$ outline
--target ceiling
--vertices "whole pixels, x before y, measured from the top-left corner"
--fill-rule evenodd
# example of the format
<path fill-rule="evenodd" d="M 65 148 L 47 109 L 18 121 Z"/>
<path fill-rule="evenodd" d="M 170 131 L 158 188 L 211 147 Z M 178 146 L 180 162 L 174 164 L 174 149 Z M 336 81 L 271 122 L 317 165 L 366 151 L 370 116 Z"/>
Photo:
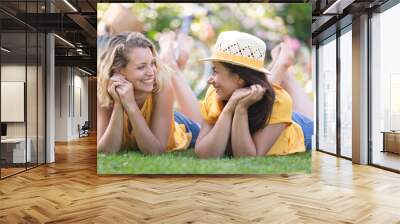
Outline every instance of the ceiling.
<path fill-rule="evenodd" d="M 26 55 L 29 60 L 36 55 L 36 51 L 42 50 L 45 44 L 37 43 L 37 33 L 50 32 L 57 34 L 55 38 L 55 60 L 56 66 L 75 66 L 80 67 L 94 75 L 96 71 L 96 34 L 97 18 L 96 7 L 97 1 L 93 0 L 24 0 L 0 0 L 0 25 L 2 32 L 2 45 L 13 51 L 1 60 L 13 61 L 24 60 Z M 27 32 L 26 36 L 20 34 Z"/>
<path fill-rule="evenodd" d="M 351 23 L 353 17 L 357 16 L 368 11 L 372 11 L 388 1 L 389 0 L 310 0 L 312 7 L 312 32 L 313 42 L 314 44 L 318 36 L 324 35 L 324 32 L 331 28 L 334 25 L 338 27 L 342 25 L 345 26 Z M 345 21 L 342 24 L 337 21 Z M 335 29 L 332 29 L 332 32 L 335 32 Z"/>
<path fill-rule="evenodd" d="M 97 23 L 96 6 L 97 2 L 133 2 L 131 1 L 72 0 L 0 0 L 0 25 L 2 32 L 2 44 L 15 51 L 15 58 L 28 54 L 34 53 L 37 44 L 32 40 L 33 36 L 28 34 L 26 40 L 17 33 L 32 32 L 55 32 L 60 38 L 55 38 L 55 43 L 56 65 L 63 66 L 78 66 L 87 70 L 94 74 L 96 73 L 96 31 Z M 373 9 L 388 1 L 386 0 L 305 0 L 312 4 L 312 32 L 313 40 L 322 33 L 338 21 L 348 15 L 353 16 L 365 11 Z M 294 0 L 280 1 L 270 0 L 269 3 L 278 2 L 305 2 L 301 0 Z M 28 44 L 25 53 L 25 40 Z"/>

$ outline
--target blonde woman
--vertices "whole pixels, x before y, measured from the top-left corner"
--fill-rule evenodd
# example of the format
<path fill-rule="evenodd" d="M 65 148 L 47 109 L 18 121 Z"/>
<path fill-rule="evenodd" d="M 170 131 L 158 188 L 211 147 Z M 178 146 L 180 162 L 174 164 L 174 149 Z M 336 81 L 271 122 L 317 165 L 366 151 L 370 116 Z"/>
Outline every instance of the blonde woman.
<path fill-rule="evenodd" d="M 98 151 L 105 153 L 115 153 L 123 149 L 136 149 L 146 154 L 156 154 L 178 150 L 183 150 L 193 146 L 199 132 L 199 126 L 194 120 L 199 119 L 195 104 L 186 105 L 187 111 L 191 110 L 188 114 L 173 112 L 174 92 L 184 92 L 187 88 L 181 83 L 177 83 L 175 79 L 168 75 L 168 70 L 158 58 L 154 45 L 140 33 L 131 32 L 118 34 L 110 38 L 103 51 L 100 60 L 98 71 L 98 130 L 97 134 L 98 142 Z M 189 92 L 181 104 L 189 103 L 193 94 Z"/>
<path fill-rule="evenodd" d="M 284 47 L 280 52 L 277 61 L 268 72 L 264 67 L 266 45 L 262 40 L 250 34 L 236 31 L 227 31 L 220 34 L 213 50 L 213 55 L 205 60 L 211 61 L 213 65 L 213 73 L 208 80 L 210 85 L 201 106 L 203 120 L 200 133 L 195 146 L 196 154 L 201 158 L 220 157 L 227 154 L 231 154 L 235 157 L 285 155 L 305 151 L 307 141 L 307 149 L 311 148 L 311 140 L 313 120 L 293 111 L 292 98 L 281 86 L 285 79 L 288 57 Z"/>

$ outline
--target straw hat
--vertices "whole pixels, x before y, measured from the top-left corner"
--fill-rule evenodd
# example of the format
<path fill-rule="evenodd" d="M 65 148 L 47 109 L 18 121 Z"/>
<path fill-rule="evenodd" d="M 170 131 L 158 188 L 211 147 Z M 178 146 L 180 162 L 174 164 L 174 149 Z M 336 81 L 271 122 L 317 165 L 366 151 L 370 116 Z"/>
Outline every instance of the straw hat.
<path fill-rule="evenodd" d="M 212 51 L 212 56 L 208 58 L 199 59 L 202 61 L 219 61 L 233 64 L 245 67 L 262 72 L 267 74 L 271 74 L 271 72 L 264 68 L 264 64 L 266 49 L 266 44 L 259 38 L 253 35 L 246 33 L 235 31 L 226 31 L 221 33 L 218 37 L 215 45 Z"/>

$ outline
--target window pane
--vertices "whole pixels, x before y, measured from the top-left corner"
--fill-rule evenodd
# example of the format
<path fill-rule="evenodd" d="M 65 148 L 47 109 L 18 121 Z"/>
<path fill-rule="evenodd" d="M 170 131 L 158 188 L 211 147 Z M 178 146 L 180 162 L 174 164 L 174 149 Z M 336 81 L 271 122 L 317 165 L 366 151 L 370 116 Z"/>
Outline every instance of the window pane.
<path fill-rule="evenodd" d="M 319 119 L 318 128 L 319 135 L 318 144 L 319 149 L 327 152 L 336 153 L 336 41 L 335 39 L 323 45 L 318 48 L 318 103 L 318 121 Z"/>
<path fill-rule="evenodd" d="M 393 27 L 397 27 L 400 20 L 400 3 L 392 8 L 380 14 L 374 15 L 371 20 L 372 30 L 372 78 L 371 82 L 372 90 L 372 97 L 371 101 L 372 107 L 372 147 L 373 151 L 372 158 L 372 163 L 387 167 L 394 169 L 400 170 L 400 155 L 391 152 L 396 151 L 400 154 L 400 132 L 397 136 L 391 140 L 386 141 L 388 147 L 384 147 L 383 132 L 397 131 L 400 130 L 400 112 L 399 107 L 400 83 L 400 70 L 398 58 L 398 52 L 400 52 L 400 45 L 397 43 L 400 38 L 400 33 Z M 381 151 L 386 149 L 386 153 Z"/>
<path fill-rule="evenodd" d="M 38 58 L 39 58 L 38 71 L 38 164 L 42 164 L 45 163 L 45 59 L 46 56 L 45 51 L 45 36 L 43 33 L 39 33 Z"/>
<path fill-rule="evenodd" d="M 351 30 L 344 34 L 340 36 L 340 62 L 341 66 L 340 81 L 340 109 L 341 131 L 341 155 L 351 158 L 352 156 L 352 34 Z"/>
<path fill-rule="evenodd" d="M 1 46 L 3 50 L 1 50 L 1 104 L 0 108 L 1 112 L 1 122 L 5 130 L 2 134 L 1 147 L 1 178 L 26 170 L 25 163 L 30 161 L 30 142 L 26 140 L 25 100 L 26 82 L 26 33 L 22 31 L 20 32 L 1 32 Z"/>
<path fill-rule="evenodd" d="M 37 131 L 38 133 L 37 126 L 37 97 L 38 99 L 37 92 L 37 75 L 38 71 L 37 64 L 38 57 L 37 56 L 37 32 L 28 32 L 27 35 L 28 60 L 27 65 L 27 100 L 27 139 L 30 145 L 30 160 L 28 163 L 28 168 L 33 167 L 37 165 Z"/>

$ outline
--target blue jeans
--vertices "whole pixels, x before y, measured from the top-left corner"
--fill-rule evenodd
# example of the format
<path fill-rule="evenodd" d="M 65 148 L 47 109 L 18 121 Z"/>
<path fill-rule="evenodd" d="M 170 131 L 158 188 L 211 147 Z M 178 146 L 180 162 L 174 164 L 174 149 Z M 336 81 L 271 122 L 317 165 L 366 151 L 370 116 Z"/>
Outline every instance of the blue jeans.
<path fill-rule="evenodd" d="M 312 139 L 314 122 L 310 119 L 299 113 L 295 112 L 293 112 L 292 115 L 292 120 L 301 126 L 302 130 L 303 130 L 304 140 L 307 152 L 308 151 L 310 151 L 312 147 Z"/>
<path fill-rule="evenodd" d="M 174 111 L 174 120 L 179 124 L 183 124 L 185 127 L 187 132 L 189 132 L 192 134 L 192 138 L 189 147 L 194 147 L 198 136 L 200 131 L 200 126 L 197 122 L 193 121 L 180 112 Z"/>

